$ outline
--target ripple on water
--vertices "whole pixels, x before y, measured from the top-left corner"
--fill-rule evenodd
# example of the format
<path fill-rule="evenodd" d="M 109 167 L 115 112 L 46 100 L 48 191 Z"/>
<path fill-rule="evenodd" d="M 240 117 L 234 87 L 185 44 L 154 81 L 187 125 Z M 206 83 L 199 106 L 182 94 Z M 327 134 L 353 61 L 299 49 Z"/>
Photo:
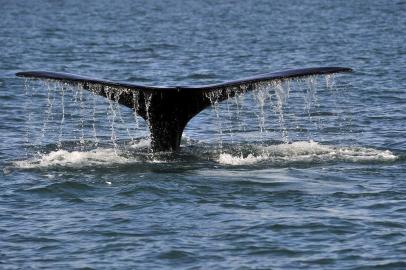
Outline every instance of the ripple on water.
<path fill-rule="evenodd" d="M 45 185 L 37 186 L 26 189 L 23 190 L 27 192 L 38 193 L 52 193 L 56 191 L 81 191 L 79 192 L 87 191 L 91 191 L 96 189 L 89 184 L 87 184 L 82 182 L 68 181 L 64 181 L 66 182 L 49 183 Z"/>

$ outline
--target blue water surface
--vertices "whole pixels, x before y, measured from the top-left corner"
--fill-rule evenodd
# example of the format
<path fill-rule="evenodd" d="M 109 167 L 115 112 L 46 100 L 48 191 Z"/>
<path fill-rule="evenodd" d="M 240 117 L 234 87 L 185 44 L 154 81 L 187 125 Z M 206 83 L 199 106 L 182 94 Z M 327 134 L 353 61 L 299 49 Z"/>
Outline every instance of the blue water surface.
<path fill-rule="evenodd" d="M 405 0 L 337 1 L 308 0 L 276 1 L 156 1 L 104 0 L 78 1 L 23 1 L 1 0 L 0 6 L 0 166 L 3 171 L 0 176 L 0 269 L 398 269 L 406 269 L 406 35 L 406 4 Z M 194 118 L 187 126 L 179 153 L 152 154 L 149 150 L 148 126 L 128 109 L 79 89 L 15 78 L 15 72 L 26 70 L 44 70 L 69 72 L 109 79 L 149 85 L 181 85 L 214 83 L 274 71 L 312 66 L 346 66 L 354 69 L 354 73 L 295 81 L 288 85 L 275 85 L 264 92 L 253 93 L 209 108 Z"/>

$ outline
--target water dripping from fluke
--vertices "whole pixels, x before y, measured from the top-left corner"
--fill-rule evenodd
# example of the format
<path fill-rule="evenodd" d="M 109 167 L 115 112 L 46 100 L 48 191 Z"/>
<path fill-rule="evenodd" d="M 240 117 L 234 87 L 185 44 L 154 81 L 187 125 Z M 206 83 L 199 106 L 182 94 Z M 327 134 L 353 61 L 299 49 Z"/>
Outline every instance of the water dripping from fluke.
<path fill-rule="evenodd" d="M 116 126 L 126 124 L 118 108 L 119 104 L 130 108 L 147 122 L 150 133 L 152 152 L 173 152 L 179 150 L 183 131 L 190 120 L 207 107 L 212 106 L 216 109 L 219 103 L 232 98 L 238 103 L 238 97 L 252 91 L 256 93 L 257 103 L 260 107 L 260 111 L 257 116 L 262 137 L 266 131 L 265 127 L 267 116 L 264 110 L 267 101 L 272 102 L 273 110 L 277 115 L 283 141 L 289 141 L 284 110 L 284 105 L 287 101 L 289 93 L 289 85 L 288 80 L 317 75 L 326 75 L 353 71 L 349 68 L 339 67 L 316 67 L 275 72 L 223 83 L 195 86 L 176 86 L 170 87 L 148 86 L 104 80 L 66 73 L 39 71 L 20 72 L 15 75 L 21 77 L 57 81 L 91 91 L 94 94 L 106 97 L 109 102 L 109 109 L 107 116 L 110 123 L 111 136 L 110 137 L 117 155 L 117 143 Z M 82 91 L 75 94 L 75 100 L 79 99 L 80 142 L 83 146 L 85 134 L 83 129 L 86 124 Z M 53 116 L 54 100 L 54 92 L 49 92 L 47 109 L 42 131 L 46 132 L 48 118 Z M 222 147 L 223 127 L 218 114 L 220 148 Z M 65 97 L 62 106 L 63 113 L 60 121 L 61 125 L 66 121 L 65 108 L 67 102 Z M 95 112 L 92 112 L 93 136 L 97 138 L 94 117 Z M 125 129 L 128 137 L 133 141 L 133 137 L 130 133 L 130 129 L 127 125 Z M 64 128 L 60 128 L 58 133 L 61 139 Z M 271 88 L 275 92 L 274 96 L 267 91 Z M 233 137 L 232 129 L 228 127 L 229 133 Z M 246 111 L 237 113 L 243 115 Z"/>
<path fill-rule="evenodd" d="M 27 80 L 24 85 L 27 99 L 25 106 L 42 108 L 43 113 L 37 115 L 27 108 L 26 159 L 16 161 L 6 169 L 91 168 L 120 168 L 153 166 L 162 168 L 175 162 L 179 166 L 184 162 L 186 167 L 202 164 L 216 168 L 226 166 L 285 166 L 341 162 L 390 162 L 398 159 L 397 155 L 390 151 L 357 146 L 345 142 L 343 147 L 339 140 L 323 140 L 323 134 L 337 132 L 337 138 L 351 130 L 350 119 L 341 116 L 346 109 L 342 102 L 337 102 L 336 97 L 342 95 L 342 84 L 336 84 L 335 73 L 352 71 L 345 68 L 316 68 L 272 73 L 226 83 L 200 86 L 153 87 L 107 81 L 63 73 L 37 72 L 17 73 L 22 77 L 44 79 L 44 84 L 29 90 Z M 193 139 L 181 134 L 189 121 L 207 107 L 212 107 L 213 115 L 201 114 L 205 117 L 204 124 L 212 125 L 206 133 L 211 139 Z M 41 94 L 42 103 L 33 105 L 33 98 Z M 126 106 L 134 112 L 128 115 L 120 110 Z M 85 95 L 86 90 L 92 95 Z M 99 96 L 105 97 L 106 103 Z"/>

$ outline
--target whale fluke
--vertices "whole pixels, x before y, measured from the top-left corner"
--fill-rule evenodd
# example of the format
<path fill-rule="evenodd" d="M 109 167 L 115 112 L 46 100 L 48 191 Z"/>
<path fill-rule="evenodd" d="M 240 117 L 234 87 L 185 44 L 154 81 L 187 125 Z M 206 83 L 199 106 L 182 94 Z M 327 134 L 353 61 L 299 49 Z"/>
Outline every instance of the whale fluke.
<path fill-rule="evenodd" d="M 16 76 L 38 79 L 53 80 L 75 85 L 79 85 L 86 89 L 104 97 L 115 100 L 119 103 L 132 109 L 148 122 L 149 127 L 151 134 L 151 147 L 154 152 L 165 151 L 175 151 L 179 149 L 182 134 L 185 127 L 190 120 L 201 111 L 215 102 L 219 102 L 239 94 L 256 89 L 259 83 L 264 83 L 279 80 L 283 80 L 314 75 L 331 74 L 345 72 L 351 72 L 352 69 L 344 67 L 316 67 L 314 68 L 295 69 L 264 74 L 237 80 L 230 81 L 222 83 L 196 86 L 172 86 L 168 87 L 139 85 L 125 82 L 119 82 L 100 79 L 67 73 L 40 71 L 29 71 L 16 73 Z"/>

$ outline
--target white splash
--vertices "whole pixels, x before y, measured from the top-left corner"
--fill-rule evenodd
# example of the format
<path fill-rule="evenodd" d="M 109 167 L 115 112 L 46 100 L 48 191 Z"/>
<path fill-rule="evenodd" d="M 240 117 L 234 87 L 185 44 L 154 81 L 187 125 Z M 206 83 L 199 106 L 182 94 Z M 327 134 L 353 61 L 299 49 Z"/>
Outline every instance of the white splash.
<path fill-rule="evenodd" d="M 220 164 L 231 165 L 251 165 L 265 161 L 269 161 L 274 163 L 287 162 L 307 162 L 305 163 L 316 162 L 341 161 L 352 162 L 383 161 L 392 161 L 397 159 L 398 157 L 389 150 L 379 150 L 370 148 L 358 147 L 342 147 L 330 145 L 323 145 L 313 141 L 300 141 L 298 142 L 281 144 L 263 147 L 258 147 L 257 151 L 246 156 L 238 155 L 234 155 L 227 153 L 221 153 L 217 160 Z"/>
<path fill-rule="evenodd" d="M 230 154 L 226 153 L 221 153 L 217 161 L 221 164 L 228 165 L 251 165 L 267 159 L 268 158 L 262 155 L 256 156 L 250 154 L 244 158 L 243 155 L 238 156 L 234 156 Z"/>
<path fill-rule="evenodd" d="M 151 142 L 150 138 L 146 138 L 148 139 L 140 139 L 139 141 L 135 141 L 135 140 L 131 143 L 130 147 L 133 149 L 147 148 L 150 147 Z"/>
<path fill-rule="evenodd" d="M 19 161 L 14 161 L 14 167 L 22 169 L 44 168 L 53 167 L 72 167 L 77 168 L 98 165 L 130 164 L 138 162 L 136 158 L 129 158 L 117 155 L 115 149 L 98 148 L 90 151 L 73 151 L 59 150 L 50 152 L 46 154 L 42 154 L 37 157 L 31 159 Z"/>

